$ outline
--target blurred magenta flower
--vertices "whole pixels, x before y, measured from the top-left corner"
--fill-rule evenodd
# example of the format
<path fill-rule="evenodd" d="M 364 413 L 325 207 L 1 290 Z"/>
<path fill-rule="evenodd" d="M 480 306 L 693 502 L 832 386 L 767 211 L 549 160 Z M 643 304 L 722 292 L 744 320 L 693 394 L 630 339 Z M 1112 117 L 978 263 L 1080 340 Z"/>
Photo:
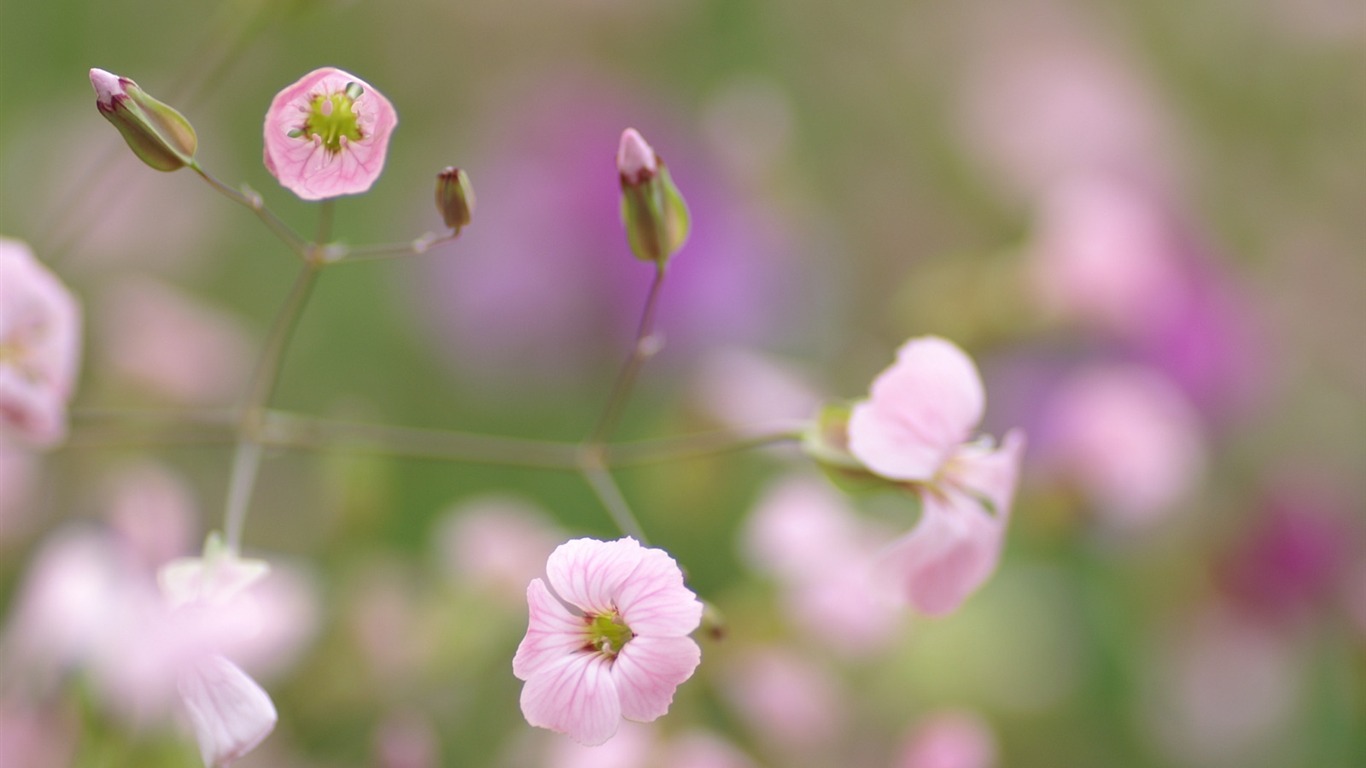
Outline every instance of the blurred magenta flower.
<path fill-rule="evenodd" d="M 631 537 L 609 542 L 584 538 L 564 543 L 550 555 L 545 568 L 550 588 L 539 577 L 530 583 L 527 594 L 530 616 L 528 629 L 513 661 L 514 675 L 526 682 L 521 695 L 521 707 L 529 724 L 564 733 L 586 745 L 602 744 L 616 734 L 621 718 L 648 723 L 667 713 L 677 687 L 691 676 L 700 661 L 700 647 L 688 636 L 700 625 L 702 605 L 685 585 L 677 564 L 662 550 L 642 547 Z"/>
<path fill-rule="evenodd" d="M 897 763 L 895 768 L 992 768 L 997 765 L 997 748 L 995 736 L 986 722 L 974 713 L 963 711 L 943 711 L 931 715 L 922 720 L 911 734 Z"/>
<path fill-rule="evenodd" d="M 973 361 L 954 344 L 938 337 L 913 338 L 899 349 L 896 362 L 874 379 L 868 399 L 854 405 L 848 423 L 848 451 L 871 471 L 887 479 L 912 483 L 922 502 L 922 514 L 914 530 L 889 546 L 878 565 L 881 572 L 900 586 L 908 602 L 923 614 L 944 614 L 954 610 L 993 573 L 999 558 L 1024 446 L 1023 432 L 1009 432 L 998 449 L 987 439 L 968 442 L 982 417 L 986 393 Z"/>
<path fill-rule="evenodd" d="M 1058 385 L 1045 406 L 1040 438 L 1036 442 L 1042 472 L 1079 490 L 1103 519 L 1122 527 L 1150 523 L 1170 512 L 1198 486 L 1206 461 L 1204 428 L 1198 413 L 1179 389 L 1154 370 L 1131 364 L 1094 365 L 1076 372 Z"/>
<path fill-rule="evenodd" d="M 699 354 L 720 344 L 768 346 L 802 338 L 819 325 L 812 283 L 803 276 L 799 229 L 736 191 L 685 121 L 669 119 L 657 108 L 598 81 L 567 76 L 499 101 L 516 107 L 488 109 L 489 137 L 468 164 L 480 177 L 478 224 L 462 231 L 458 257 L 425 259 L 415 264 L 414 303 L 431 345 L 454 373 L 501 396 L 520 391 L 581 391 L 614 368 L 636 325 L 654 269 L 634 259 L 622 233 L 620 180 L 615 157 L 622 125 L 637 124 L 657 147 L 667 147 L 668 170 L 686 194 L 692 224 L 683 257 L 671 260 L 659 304 L 657 329 L 667 343 L 651 370 L 685 369 Z"/>
<path fill-rule="evenodd" d="M 397 123 L 396 112 L 388 100 L 364 81 L 340 69 L 326 67 L 312 71 L 276 95 L 266 115 L 264 133 L 264 163 L 281 184 L 305 200 L 318 200 L 368 191 L 383 169 L 389 139 Z"/>
<path fill-rule="evenodd" d="M 24 242 L 0 237 L 0 435 L 12 435 L 39 447 L 51 447 L 65 438 L 67 420 L 66 409 L 74 388 L 79 365 L 81 337 L 81 310 L 74 297 L 55 275 L 39 262 Z"/>

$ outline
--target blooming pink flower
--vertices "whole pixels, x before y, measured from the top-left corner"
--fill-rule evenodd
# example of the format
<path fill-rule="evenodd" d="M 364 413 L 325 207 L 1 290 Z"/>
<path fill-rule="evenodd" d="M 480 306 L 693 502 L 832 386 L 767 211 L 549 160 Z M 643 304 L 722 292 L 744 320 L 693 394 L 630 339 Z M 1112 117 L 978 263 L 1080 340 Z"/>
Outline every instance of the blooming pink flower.
<path fill-rule="evenodd" d="M 513 661 L 514 675 L 526 682 L 521 695 L 522 712 L 530 724 L 564 733 L 587 745 L 602 744 L 616 733 L 621 718 L 649 723 L 667 712 L 677 687 L 691 676 L 700 661 L 700 647 L 688 636 L 700 625 L 702 605 L 685 585 L 678 565 L 662 550 L 646 548 L 630 538 L 607 542 L 584 538 L 565 542 L 550 555 L 546 567 L 549 587 L 539 577 L 528 585 L 529 627 Z"/>
<path fill-rule="evenodd" d="M 264 133 L 264 163 L 281 184 L 305 200 L 317 200 L 367 191 L 383 169 L 389 138 L 397 123 L 397 115 L 389 101 L 365 82 L 342 70 L 326 66 L 309 73 L 276 95 L 266 115 Z"/>
<path fill-rule="evenodd" d="M 80 308 L 71 294 L 52 273 L 37 260 L 25 244 L 16 240 L 0 238 L 0 431 L 16 433 L 29 442 L 42 447 L 54 445 L 66 435 L 66 407 L 73 390 L 79 364 L 80 331 Z"/>
<path fill-rule="evenodd" d="M 985 403 L 984 387 L 972 359 L 950 342 L 933 336 L 911 339 L 899 351 L 895 364 L 875 378 L 869 399 L 853 406 L 848 425 L 848 451 L 871 471 L 886 478 L 909 483 L 922 499 L 922 516 L 914 529 L 886 549 L 878 567 L 887 577 L 900 584 L 909 603 L 924 614 L 943 614 L 953 611 L 992 574 L 999 556 L 1024 444 L 1022 432 L 1009 432 L 998 449 L 988 440 L 968 441 L 981 418 Z"/>

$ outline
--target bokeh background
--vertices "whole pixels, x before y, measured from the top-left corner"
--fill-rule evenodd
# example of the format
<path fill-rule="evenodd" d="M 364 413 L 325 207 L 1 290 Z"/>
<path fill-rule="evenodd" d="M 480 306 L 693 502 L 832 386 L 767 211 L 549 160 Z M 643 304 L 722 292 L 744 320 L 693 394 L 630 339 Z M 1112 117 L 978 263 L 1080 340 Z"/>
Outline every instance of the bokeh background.
<path fill-rule="evenodd" d="M 89 67 L 127 75 L 186 114 L 199 131 L 201 163 L 226 181 L 248 183 L 300 231 L 311 232 L 317 213 L 274 183 L 260 162 L 263 110 L 278 90 L 319 65 L 347 68 L 384 92 L 400 113 L 385 172 L 369 195 L 338 201 L 336 234 L 351 244 L 405 240 L 440 227 L 431 184 L 443 165 L 468 168 L 479 197 L 474 223 L 457 244 L 403 260 L 337 266 L 325 273 L 299 326 L 274 404 L 331 418 L 575 441 L 591 429 L 624 351 L 649 278 L 619 230 L 614 152 L 621 129 L 637 126 L 663 155 L 693 210 L 693 238 L 671 266 L 659 319 L 667 345 L 645 370 L 618 434 L 633 440 L 808 415 L 818 400 L 858 398 L 908 336 L 946 334 L 976 356 L 987 384 L 989 433 L 1023 426 L 1031 446 L 998 575 L 954 616 L 933 620 L 854 609 L 858 597 L 785 571 L 767 546 L 800 507 L 852 527 L 913 521 L 902 499 L 837 494 L 794 450 L 731 454 L 621 471 L 618 479 L 652 539 L 685 566 L 691 586 L 725 616 L 725 638 L 703 638 L 703 664 L 664 719 L 585 756 L 521 720 L 509 661 L 525 627 L 524 582 L 556 543 L 572 535 L 620 535 L 577 475 L 324 450 L 269 452 L 246 527 L 246 551 L 276 563 L 279 645 L 253 668 L 281 711 L 277 731 L 240 766 L 1027 766 L 1346 766 L 1366 764 L 1366 251 L 1366 9 L 1351 0 L 1170 0 L 820 3 L 807 0 L 314 1 L 0 0 L 0 234 L 25 240 L 81 297 L 87 340 L 69 445 L 45 455 L 0 445 L 1 760 L 17 766 L 189 766 L 198 752 L 175 720 L 133 717 L 74 666 L 39 675 L 19 651 L 28 596 L 71 538 L 156 562 L 192 552 L 221 519 L 231 446 L 169 445 L 90 414 L 215 409 L 234 405 L 296 264 L 257 221 L 186 172 L 163 175 L 138 164 L 94 109 Z"/>

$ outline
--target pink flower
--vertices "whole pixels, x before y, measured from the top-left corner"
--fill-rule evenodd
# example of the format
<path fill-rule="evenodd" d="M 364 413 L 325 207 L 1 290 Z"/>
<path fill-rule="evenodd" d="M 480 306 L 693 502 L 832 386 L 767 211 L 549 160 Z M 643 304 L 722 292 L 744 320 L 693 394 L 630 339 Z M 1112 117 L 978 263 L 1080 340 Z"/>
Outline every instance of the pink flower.
<path fill-rule="evenodd" d="M 49 447 L 60 441 L 66 433 L 66 408 L 74 387 L 79 364 L 80 331 L 80 308 L 71 294 L 53 274 L 36 259 L 25 243 L 0 237 L 0 431 L 13 433 L 40 447 Z"/>
<path fill-rule="evenodd" d="M 996 740 L 989 726 L 977 715 L 967 712 L 944 711 L 930 716 L 920 723 L 908 741 L 896 768 L 992 768 L 997 765 L 997 751 Z"/>
<path fill-rule="evenodd" d="M 854 406 L 848 423 L 848 451 L 873 472 L 885 478 L 910 484 L 922 500 L 922 516 L 914 529 L 886 549 L 877 568 L 900 586 L 908 602 L 923 614 L 951 613 L 993 573 L 999 556 L 1024 444 L 1023 434 L 1017 430 L 1008 434 L 998 449 L 988 439 L 969 442 L 985 408 L 984 388 L 973 361 L 959 348 L 942 338 L 922 337 L 908 341 L 899 351 L 895 364 L 875 378 L 869 399 Z"/>
<path fill-rule="evenodd" d="M 548 557 L 546 571 L 550 587 L 538 577 L 528 585 L 529 627 L 513 661 L 514 675 L 526 682 L 521 695 L 522 712 L 530 724 L 564 733 L 587 746 L 604 743 L 616 733 L 621 718 L 649 723 L 667 712 L 677 687 L 691 676 L 700 661 L 700 648 L 688 635 L 700 625 L 702 605 L 685 585 L 678 565 L 662 550 L 645 548 L 630 538 L 607 542 L 584 538 L 565 542 Z"/>
<path fill-rule="evenodd" d="M 266 115 L 264 134 L 264 163 L 281 184 L 305 200 L 318 200 L 367 191 L 383 169 L 389 138 L 397 123 L 396 112 L 388 100 L 364 81 L 340 69 L 325 67 L 311 72 L 276 95 Z"/>

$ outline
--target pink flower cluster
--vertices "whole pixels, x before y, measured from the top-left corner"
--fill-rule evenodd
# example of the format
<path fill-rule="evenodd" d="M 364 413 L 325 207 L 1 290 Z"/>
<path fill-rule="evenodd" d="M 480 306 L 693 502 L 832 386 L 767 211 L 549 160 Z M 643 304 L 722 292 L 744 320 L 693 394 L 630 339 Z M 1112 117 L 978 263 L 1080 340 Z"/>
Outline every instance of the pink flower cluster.
<path fill-rule="evenodd" d="M 951 612 L 988 579 L 999 560 L 1025 439 L 1018 429 L 1007 434 L 998 448 L 987 438 L 973 440 L 973 433 L 982 418 L 985 405 L 984 387 L 973 361 L 953 343 L 934 336 L 908 340 L 898 352 L 896 362 L 873 381 L 869 399 L 854 405 L 848 424 L 848 451 L 876 475 L 913 486 L 922 503 L 922 514 L 915 528 L 884 550 L 879 569 L 900 588 L 906 600 L 921 613 L 936 615 Z"/>
<path fill-rule="evenodd" d="M 564 733 L 586 745 L 603 744 L 616 733 L 621 719 L 650 723 L 667 712 L 677 687 L 692 675 L 700 661 L 700 648 L 689 635 L 700 625 L 703 606 L 685 585 L 678 564 L 662 550 L 643 547 L 631 537 L 609 542 L 585 538 L 562 543 L 550 556 L 546 565 L 547 582 L 537 578 L 528 585 L 529 626 L 513 660 L 513 673 L 525 683 L 521 696 L 521 708 L 529 724 Z"/>

